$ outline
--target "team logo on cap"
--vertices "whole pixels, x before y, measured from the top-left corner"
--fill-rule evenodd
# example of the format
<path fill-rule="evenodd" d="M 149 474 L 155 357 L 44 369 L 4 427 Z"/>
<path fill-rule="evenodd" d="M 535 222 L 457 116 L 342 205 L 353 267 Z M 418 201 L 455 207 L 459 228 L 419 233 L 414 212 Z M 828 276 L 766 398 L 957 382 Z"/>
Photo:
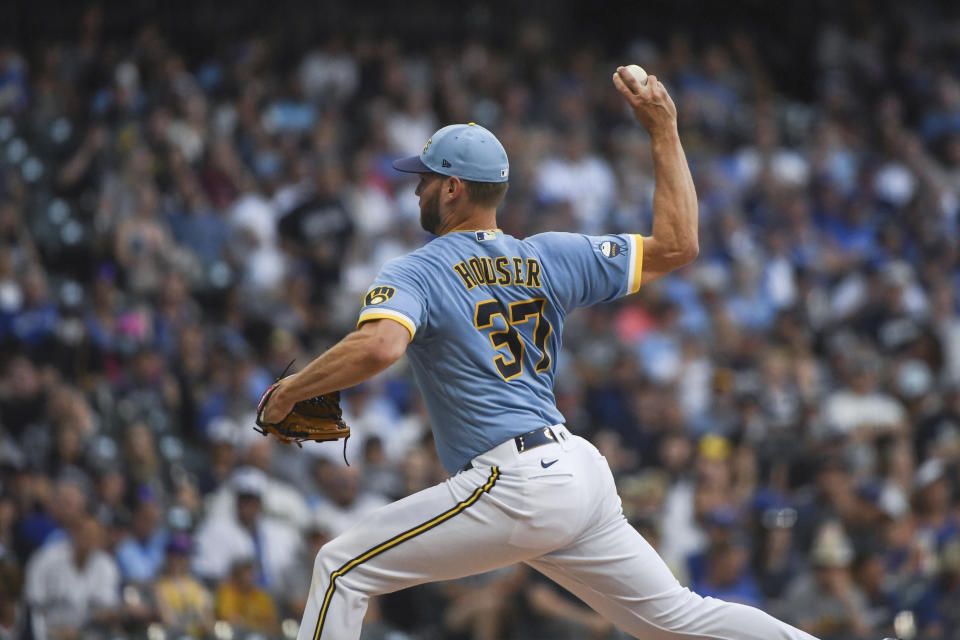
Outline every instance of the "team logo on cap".
<path fill-rule="evenodd" d="M 395 287 L 385 286 L 377 286 L 370 290 L 365 297 L 365 305 L 375 305 L 383 303 L 389 300 L 395 295 L 396 291 Z"/>
<path fill-rule="evenodd" d="M 427 140 L 427 141 L 423 147 L 422 152 L 422 154 L 426 152 L 432 142 L 432 137 Z"/>
<path fill-rule="evenodd" d="M 621 249 L 619 245 L 611 241 L 605 241 L 600 244 L 600 251 L 605 257 L 609 258 L 613 258 L 621 253 Z"/>

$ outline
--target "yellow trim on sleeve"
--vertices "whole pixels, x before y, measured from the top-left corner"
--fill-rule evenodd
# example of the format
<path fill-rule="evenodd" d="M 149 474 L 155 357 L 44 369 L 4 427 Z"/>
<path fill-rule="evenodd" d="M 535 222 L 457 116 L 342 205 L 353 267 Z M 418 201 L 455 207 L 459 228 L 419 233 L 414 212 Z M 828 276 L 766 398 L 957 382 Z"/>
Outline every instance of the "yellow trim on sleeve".
<path fill-rule="evenodd" d="M 361 325 L 368 321 L 382 319 L 390 319 L 400 324 L 406 328 L 410 334 L 410 341 L 413 340 L 416 330 L 415 326 L 407 319 L 398 314 L 379 312 L 374 312 L 361 315 L 356 326 L 358 330 Z"/>
<path fill-rule="evenodd" d="M 630 293 L 636 293 L 640 288 L 642 279 L 643 247 L 643 236 L 634 233 L 635 243 L 635 249 L 633 258 L 634 262 L 634 278 L 633 287 Z"/>

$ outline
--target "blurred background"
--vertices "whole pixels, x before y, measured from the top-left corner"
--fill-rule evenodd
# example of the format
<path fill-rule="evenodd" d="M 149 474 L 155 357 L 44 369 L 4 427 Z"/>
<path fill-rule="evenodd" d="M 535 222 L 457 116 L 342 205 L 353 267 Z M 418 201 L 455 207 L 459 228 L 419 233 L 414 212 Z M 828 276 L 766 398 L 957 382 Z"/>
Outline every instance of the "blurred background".
<path fill-rule="evenodd" d="M 301 366 L 353 328 L 361 297 L 384 261 L 426 243 L 410 179 L 390 169 L 391 159 L 418 151 L 435 128 L 473 120 L 495 131 L 511 155 L 511 187 L 499 214 L 502 229 L 520 237 L 547 230 L 650 233 L 654 184 L 648 141 L 609 83 L 616 64 L 638 63 L 664 80 L 679 106 L 681 132 L 700 197 L 701 253 L 698 262 L 616 303 L 579 311 L 568 320 L 555 391 L 570 428 L 600 446 L 616 474 L 627 517 L 655 545 L 683 583 L 700 593 L 760 606 L 824 639 L 960 638 L 960 9 L 956 2 L 652 2 L 398 3 L 143 1 L 91 2 L 16 1 L 0 5 L 0 638 L 278 638 L 295 636 L 316 549 L 374 508 L 442 480 L 423 407 L 404 362 L 345 395 L 351 467 L 344 466 L 338 445 L 281 446 L 251 430 L 257 397 L 292 358 Z M 522 566 L 459 581 L 427 585 L 374 600 L 364 639 L 606 639 L 623 637 L 572 597 Z"/>

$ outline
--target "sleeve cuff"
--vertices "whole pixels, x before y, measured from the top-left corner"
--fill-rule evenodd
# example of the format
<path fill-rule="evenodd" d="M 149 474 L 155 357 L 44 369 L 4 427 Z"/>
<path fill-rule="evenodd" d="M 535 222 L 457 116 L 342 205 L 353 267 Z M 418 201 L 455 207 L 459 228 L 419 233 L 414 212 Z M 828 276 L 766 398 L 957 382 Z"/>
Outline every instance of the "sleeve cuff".
<path fill-rule="evenodd" d="M 641 282 L 643 255 L 643 237 L 638 234 L 631 234 L 627 236 L 629 245 L 629 255 L 630 263 L 628 273 L 627 294 L 632 294 L 637 292 L 641 286 Z"/>
<path fill-rule="evenodd" d="M 378 309 L 361 312 L 357 324 L 358 329 L 364 322 L 380 319 L 389 319 L 399 323 L 405 327 L 410 334 L 410 340 L 412 341 L 416 332 L 416 325 L 410 317 L 401 312 L 389 309 Z"/>

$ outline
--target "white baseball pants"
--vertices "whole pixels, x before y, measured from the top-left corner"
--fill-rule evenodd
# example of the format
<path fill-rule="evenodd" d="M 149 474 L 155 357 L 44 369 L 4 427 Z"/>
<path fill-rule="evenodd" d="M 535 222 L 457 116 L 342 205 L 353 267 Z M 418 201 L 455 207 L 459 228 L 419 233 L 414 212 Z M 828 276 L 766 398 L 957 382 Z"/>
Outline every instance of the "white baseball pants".
<path fill-rule="evenodd" d="M 297 640 L 357 640 L 369 597 L 426 582 L 453 579 L 523 561 L 559 583 L 626 632 L 643 639 L 810 640 L 814 637 L 751 607 L 701 597 L 681 586 L 655 551 L 625 520 L 609 465 L 592 444 L 561 427 L 553 427 L 561 441 L 518 452 L 512 439 L 473 459 L 473 467 L 437 485 L 381 508 L 323 547 L 317 555 L 309 597 Z"/>

